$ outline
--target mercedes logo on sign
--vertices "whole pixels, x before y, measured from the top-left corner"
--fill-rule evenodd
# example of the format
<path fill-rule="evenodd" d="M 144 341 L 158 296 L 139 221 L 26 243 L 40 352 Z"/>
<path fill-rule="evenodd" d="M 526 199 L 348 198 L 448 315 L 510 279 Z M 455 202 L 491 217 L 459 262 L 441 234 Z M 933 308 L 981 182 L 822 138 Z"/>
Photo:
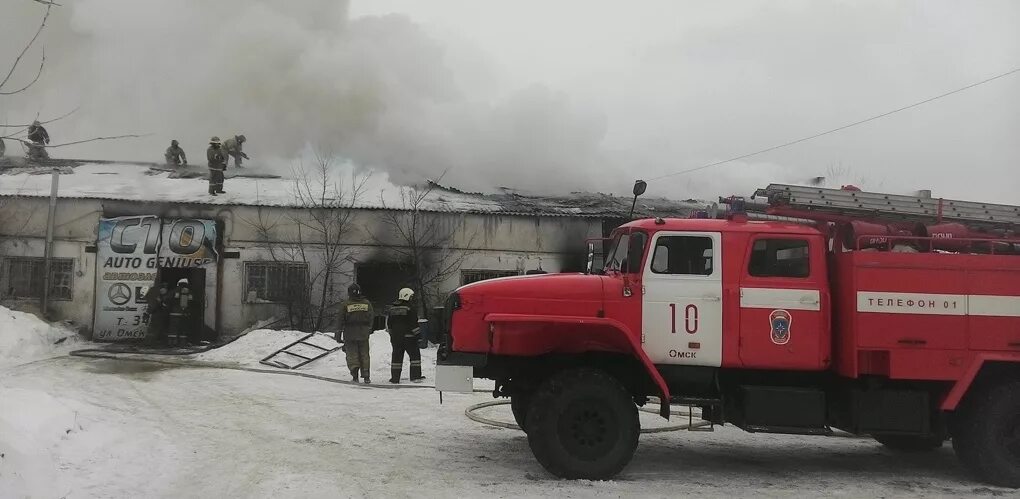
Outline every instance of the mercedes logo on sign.
<path fill-rule="evenodd" d="M 110 287 L 108 291 L 108 299 L 114 304 L 119 306 L 124 305 L 131 299 L 131 290 L 126 284 L 120 283 L 116 283 Z"/>

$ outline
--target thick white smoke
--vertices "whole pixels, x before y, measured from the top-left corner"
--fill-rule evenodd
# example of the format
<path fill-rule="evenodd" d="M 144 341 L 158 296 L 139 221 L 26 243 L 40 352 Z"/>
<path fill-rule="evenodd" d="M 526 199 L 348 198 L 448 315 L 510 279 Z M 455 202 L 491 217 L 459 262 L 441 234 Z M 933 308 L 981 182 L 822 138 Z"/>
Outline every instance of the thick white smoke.
<path fill-rule="evenodd" d="M 387 171 L 396 182 L 411 183 L 448 171 L 446 183 L 481 191 L 503 186 L 558 193 L 575 190 L 627 192 L 634 177 L 655 178 L 791 141 L 978 81 L 1013 67 L 1020 54 L 1016 25 L 1020 9 L 1014 0 L 989 1 L 962 11 L 955 1 L 899 2 L 706 2 L 671 0 L 647 0 L 625 4 L 608 0 L 519 0 L 515 2 L 357 0 L 349 16 L 347 0 L 61 0 L 40 43 L 47 48 L 47 68 L 39 85 L 26 94 L 0 98 L 0 121 L 17 122 L 54 116 L 80 105 L 80 112 L 49 127 L 56 141 L 135 132 L 153 133 L 145 139 L 95 143 L 52 151 L 62 157 L 159 160 L 170 139 L 177 138 L 198 163 L 210 135 L 247 134 L 254 167 L 286 172 L 308 144 L 319 145 L 361 167 Z M 651 182 L 648 194 L 679 198 L 748 193 L 768 182 L 796 182 L 828 174 L 829 165 L 843 164 L 868 187 L 903 192 L 924 188 L 948 197 L 1016 202 L 1019 113 L 1015 113 L 1018 78 L 1014 76 L 844 131 L 744 160 Z M 44 5 L 31 0 L 5 0 L 0 11 L 0 69 L 13 58 L 35 28 Z M 40 54 L 35 48 L 16 78 L 22 83 L 30 79 Z M 410 14 L 361 17 L 356 13 L 395 11 Z"/>
<path fill-rule="evenodd" d="M 209 137 L 245 133 L 255 167 L 289 170 L 290 160 L 310 143 L 351 160 L 357 165 L 387 171 L 396 182 L 412 183 L 447 172 L 447 181 L 465 188 L 489 190 L 502 185 L 542 191 L 627 186 L 628 176 L 611 167 L 602 148 L 607 119 L 598 112 L 580 108 L 562 93 L 538 85 L 498 96 L 493 89 L 476 86 L 488 70 L 480 60 L 451 62 L 447 49 L 407 17 L 395 15 L 347 19 L 347 2 L 338 0 L 143 0 L 67 0 L 55 10 L 43 40 L 49 60 L 42 81 L 28 93 L 0 102 L 0 118 L 12 122 L 56 115 L 80 105 L 81 111 L 49 127 L 55 142 L 118 133 L 152 133 L 147 138 L 87 144 L 53 151 L 55 156 L 158 161 L 171 138 L 179 139 L 194 163 L 204 162 L 204 149 Z M 4 40 L 26 39 L 43 8 L 26 0 L 14 10 L 19 21 Z M 4 57 L 17 47 L 5 46 L 0 52 Z"/>

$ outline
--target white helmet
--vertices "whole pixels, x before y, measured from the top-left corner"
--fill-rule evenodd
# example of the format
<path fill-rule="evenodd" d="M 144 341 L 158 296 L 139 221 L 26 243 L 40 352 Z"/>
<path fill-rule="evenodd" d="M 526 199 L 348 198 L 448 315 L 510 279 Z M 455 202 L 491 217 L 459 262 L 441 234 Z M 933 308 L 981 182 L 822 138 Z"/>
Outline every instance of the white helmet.
<path fill-rule="evenodd" d="M 187 285 L 189 284 L 188 279 L 184 278 L 180 279 L 179 280 L 177 283 L 178 286 L 184 284 L 182 285 Z"/>
<path fill-rule="evenodd" d="M 413 297 L 414 293 L 413 289 L 407 288 L 402 288 L 398 293 L 398 300 L 409 301 Z"/>

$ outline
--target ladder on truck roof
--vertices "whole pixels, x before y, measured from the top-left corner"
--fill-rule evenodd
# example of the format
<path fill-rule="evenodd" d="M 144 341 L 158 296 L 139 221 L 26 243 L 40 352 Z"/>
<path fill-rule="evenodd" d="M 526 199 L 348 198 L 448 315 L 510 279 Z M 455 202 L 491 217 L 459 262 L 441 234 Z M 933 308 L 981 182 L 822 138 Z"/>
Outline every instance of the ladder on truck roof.
<path fill-rule="evenodd" d="M 779 184 L 772 184 L 757 190 L 753 197 L 763 196 L 767 198 L 770 211 L 777 214 L 833 221 L 845 221 L 875 219 L 901 222 L 932 223 L 957 223 L 976 228 L 1013 232 L 1020 226 L 1020 206 L 964 201 L 918 196 L 901 195 L 867 192 L 849 188 L 839 189 Z"/>

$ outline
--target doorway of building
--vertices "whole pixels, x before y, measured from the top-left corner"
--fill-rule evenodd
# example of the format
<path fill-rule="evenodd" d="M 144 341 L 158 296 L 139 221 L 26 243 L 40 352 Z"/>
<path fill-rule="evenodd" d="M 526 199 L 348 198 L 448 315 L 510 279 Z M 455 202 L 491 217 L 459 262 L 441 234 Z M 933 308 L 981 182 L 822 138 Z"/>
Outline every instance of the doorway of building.
<path fill-rule="evenodd" d="M 187 279 L 189 290 L 194 301 L 194 312 L 188 319 L 184 326 L 190 342 L 195 343 L 202 341 L 214 341 L 216 334 L 211 328 L 207 328 L 204 322 L 206 298 L 205 294 L 206 284 L 206 270 L 202 268 L 185 268 L 166 267 L 158 269 L 156 287 L 165 282 L 170 290 L 174 290 L 178 282 L 182 279 Z"/>
<path fill-rule="evenodd" d="M 398 263 L 382 262 L 359 264 L 356 268 L 356 281 L 362 289 L 362 293 L 376 306 L 381 306 L 391 303 L 395 300 L 400 289 L 404 287 L 409 287 L 412 280 L 412 273 L 404 266 Z"/>
<path fill-rule="evenodd" d="M 384 325 L 385 318 L 381 312 L 386 310 L 387 306 L 395 301 L 399 290 L 404 287 L 411 287 L 413 273 L 404 265 L 394 262 L 371 262 L 357 265 L 355 280 L 360 285 L 363 295 L 372 303 L 374 308 L 378 311 L 374 328 L 381 329 Z"/>

